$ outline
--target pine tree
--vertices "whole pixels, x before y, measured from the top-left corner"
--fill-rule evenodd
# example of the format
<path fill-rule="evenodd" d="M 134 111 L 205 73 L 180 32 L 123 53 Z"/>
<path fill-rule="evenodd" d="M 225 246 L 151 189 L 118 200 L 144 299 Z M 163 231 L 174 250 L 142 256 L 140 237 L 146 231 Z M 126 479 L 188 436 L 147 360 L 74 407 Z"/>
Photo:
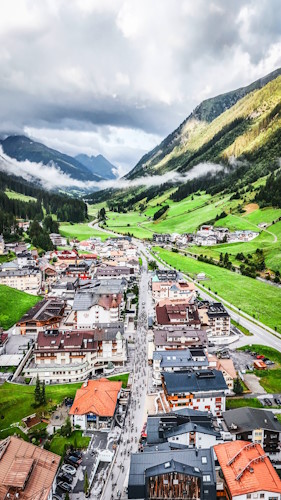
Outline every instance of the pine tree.
<path fill-rule="evenodd" d="M 243 392 L 243 387 L 241 382 L 239 378 L 236 378 L 234 381 L 234 385 L 233 390 L 235 394 L 242 394 Z"/>
<path fill-rule="evenodd" d="M 34 391 L 34 395 L 35 403 L 36 405 L 40 405 L 41 401 L 41 395 L 40 382 L 38 374 L 37 374 L 35 390 Z"/>
<path fill-rule="evenodd" d="M 41 391 L 40 398 L 41 404 L 45 404 L 44 405 L 46 404 L 46 400 L 45 385 L 45 381 L 43 380 Z"/>

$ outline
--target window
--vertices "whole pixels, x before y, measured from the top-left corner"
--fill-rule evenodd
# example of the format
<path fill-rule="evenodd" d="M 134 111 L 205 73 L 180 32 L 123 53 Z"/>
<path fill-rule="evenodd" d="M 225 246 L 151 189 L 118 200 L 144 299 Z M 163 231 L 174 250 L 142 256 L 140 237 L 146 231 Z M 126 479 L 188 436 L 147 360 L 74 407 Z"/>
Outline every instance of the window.
<path fill-rule="evenodd" d="M 260 496 L 260 498 L 264 498 L 265 494 L 264 496 L 264 493 L 261 493 Z"/>
<path fill-rule="evenodd" d="M 247 494 L 247 499 L 251 499 L 251 494 Z"/>
<path fill-rule="evenodd" d="M 202 464 L 206 464 L 207 462 L 207 457 L 206 456 L 202 456 L 201 460 L 202 462 Z"/>
<path fill-rule="evenodd" d="M 211 476 L 209 475 L 203 475 L 203 482 L 210 482 L 211 480 Z"/>

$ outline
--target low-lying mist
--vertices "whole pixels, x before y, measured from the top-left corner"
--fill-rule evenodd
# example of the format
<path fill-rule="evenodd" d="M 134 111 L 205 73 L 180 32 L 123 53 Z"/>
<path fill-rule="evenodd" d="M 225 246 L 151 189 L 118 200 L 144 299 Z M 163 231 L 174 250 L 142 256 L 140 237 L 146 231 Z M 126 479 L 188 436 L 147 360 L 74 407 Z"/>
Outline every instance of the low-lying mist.
<path fill-rule="evenodd" d="M 101 190 L 109 188 L 116 188 L 120 189 L 133 187 L 148 186 L 146 187 L 157 186 L 166 183 L 182 183 L 207 174 L 212 175 L 219 171 L 223 170 L 223 166 L 218 164 L 206 162 L 198 164 L 185 174 L 181 174 L 174 171 L 168 172 L 162 175 L 148 176 L 141 177 L 133 180 L 129 180 L 122 178 L 112 180 L 90 181 L 81 181 L 72 178 L 53 163 L 46 165 L 39 163 L 32 162 L 28 160 L 20 161 L 10 157 L 4 153 L 0 145 L 0 170 L 7 173 L 21 177 L 28 181 L 36 182 L 44 188 L 48 190 L 62 188 L 76 188 L 84 192 L 97 189 Z"/>

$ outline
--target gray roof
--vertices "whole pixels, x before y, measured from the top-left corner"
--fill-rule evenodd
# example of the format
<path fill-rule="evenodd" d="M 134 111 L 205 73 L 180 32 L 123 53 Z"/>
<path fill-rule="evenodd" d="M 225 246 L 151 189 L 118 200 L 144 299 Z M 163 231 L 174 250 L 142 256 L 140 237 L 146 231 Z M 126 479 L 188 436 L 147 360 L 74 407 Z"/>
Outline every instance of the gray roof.
<path fill-rule="evenodd" d="M 0 277 L 18 276 L 18 277 L 34 275 L 40 274 L 40 270 L 38 268 L 30 267 L 24 267 L 26 268 L 17 269 L 13 269 L 5 271 L 0 271 Z"/>
<path fill-rule="evenodd" d="M 254 429 L 263 429 L 275 431 L 281 433 L 281 424 L 275 416 L 272 411 L 247 407 L 244 407 L 226 411 L 223 413 L 223 417 L 228 429 L 231 433 L 236 434 L 243 432 L 251 431 Z"/>
<path fill-rule="evenodd" d="M 147 421 L 147 445 L 163 443 L 170 437 L 196 431 L 204 434 L 213 435 L 219 438 L 220 434 L 217 422 L 211 414 L 207 412 L 203 412 L 196 410 L 191 410 L 187 408 L 174 411 L 167 414 L 149 415 Z"/>
<path fill-rule="evenodd" d="M 203 360 L 196 360 L 194 350 L 186 348 L 188 349 L 180 349 L 169 351 L 154 351 L 153 356 L 153 360 L 160 360 L 160 367 L 164 369 L 164 368 L 169 367 L 193 367 L 198 365 L 207 367 L 209 364 L 206 356 L 204 351 L 196 353 L 199 357 L 203 357 Z M 198 349 L 195 350 L 198 351 Z"/>
<path fill-rule="evenodd" d="M 215 472 L 214 461 L 211 449 L 192 449 L 174 450 L 168 449 L 164 451 L 151 451 L 150 448 L 146 448 L 144 453 L 131 454 L 131 459 L 129 477 L 129 488 L 140 486 L 144 486 L 146 477 L 150 474 L 153 475 L 162 474 L 171 471 L 171 467 L 168 466 L 168 463 L 176 468 L 181 468 L 181 471 L 184 471 L 183 465 L 186 469 L 186 473 L 196 476 L 206 474 L 210 475 L 210 484 L 215 484 Z"/>
<path fill-rule="evenodd" d="M 168 394 L 175 393 L 184 393 L 188 392 L 192 393 L 205 392 L 207 393 L 211 391 L 215 392 L 227 390 L 228 388 L 224 379 L 222 372 L 215 370 L 203 370 L 195 372 L 184 371 L 174 372 L 164 372 L 163 375 L 164 381 Z"/>

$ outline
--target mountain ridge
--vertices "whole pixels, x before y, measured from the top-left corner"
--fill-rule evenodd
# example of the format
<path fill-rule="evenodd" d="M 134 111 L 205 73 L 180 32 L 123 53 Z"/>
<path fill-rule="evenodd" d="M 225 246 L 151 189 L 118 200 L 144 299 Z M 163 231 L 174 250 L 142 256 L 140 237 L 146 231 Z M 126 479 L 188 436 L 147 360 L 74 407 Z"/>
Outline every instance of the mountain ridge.
<path fill-rule="evenodd" d="M 113 170 L 117 171 L 116 167 L 106 158 L 102 154 L 94 155 L 90 156 L 85 154 L 79 154 L 75 156 L 75 159 L 85 166 L 90 172 L 101 177 L 101 178 L 111 180 L 117 177 Z"/>
<path fill-rule="evenodd" d="M 186 143 L 196 127 L 201 132 L 200 128 L 207 127 L 226 111 L 230 109 L 251 93 L 262 89 L 281 75 L 281 68 L 279 68 L 269 74 L 244 87 L 210 98 L 201 102 L 185 120 L 158 145 L 152 150 L 143 156 L 132 170 L 126 176 L 127 179 L 133 179 L 147 174 L 152 175 L 164 173 L 165 171 L 177 169 L 169 156 L 181 149 L 182 145 Z"/>

